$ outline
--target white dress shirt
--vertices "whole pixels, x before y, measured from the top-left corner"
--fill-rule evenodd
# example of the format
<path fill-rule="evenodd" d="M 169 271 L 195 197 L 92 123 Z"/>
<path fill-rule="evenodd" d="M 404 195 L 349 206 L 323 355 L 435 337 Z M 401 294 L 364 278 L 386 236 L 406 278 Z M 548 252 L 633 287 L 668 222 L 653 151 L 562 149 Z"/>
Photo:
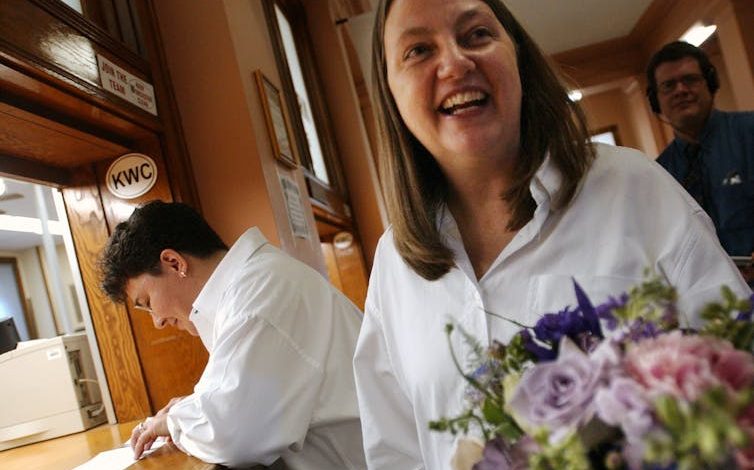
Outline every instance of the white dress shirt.
<path fill-rule="evenodd" d="M 352 367 L 352 358 L 362 318 L 361 312 L 317 272 L 270 245 L 257 228 L 252 228 L 239 238 L 219 264 L 195 301 L 190 318 L 210 353 L 208 363 L 193 393 L 172 407 L 168 414 L 168 425 L 172 439 L 182 450 L 205 461 L 235 467 L 257 464 L 271 465 L 280 456 L 292 470 L 365 469 L 365 465 Z"/>
<path fill-rule="evenodd" d="M 710 220 L 690 197 L 662 168 L 636 151 L 599 144 L 597 157 L 569 207 L 555 212 L 550 204 L 560 187 L 561 175 L 548 158 L 531 181 L 530 190 L 537 205 L 533 218 L 513 237 L 481 279 L 477 280 L 453 218 L 446 209 L 439 222 L 442 234 L 455 255 L 456 267 L 440 279 L 430 282 L 413 272 L 396 251 L 391 230 L 385 233 L 379 243 L 366 300 L 366 313 L 354 361 L 368 467 L 372 469 L 448 469 L 454 445 L 454 436 L 428 430 L 428 421 L 458 414 L 463 408 L 464 381 L 454 367 L 443 325 L 453 320 L 486 346 L 490 337 L 506 341 L 520 328 L 485 313 L 494 312 L 532 327 L 540 316 L 576 304 L 571 278 L 575 278 L 595 303 L 600 303 L 642 281 L 644 268 L 651 268 L 679 290 L 679 307 L 691 315 L 709 300 L 718 297 L 721 284 L 728 284 L 739 296 L 750 295 L 748 287 L 719 244 Z M 471 351 L 459 334 L 454 334 L 451 341 L 459 358 L 468 358 Z"/>

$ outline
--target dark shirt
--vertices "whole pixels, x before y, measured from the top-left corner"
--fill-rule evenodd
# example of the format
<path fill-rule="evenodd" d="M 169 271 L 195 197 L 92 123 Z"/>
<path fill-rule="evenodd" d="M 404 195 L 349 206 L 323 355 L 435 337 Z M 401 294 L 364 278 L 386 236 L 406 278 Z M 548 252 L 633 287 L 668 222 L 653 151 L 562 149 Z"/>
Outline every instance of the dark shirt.
<path fill-rule="evenodd" d="M 754 112 L 725 112 L 713 110 L 700 136 L 698 148 L 677 137 L 660 155 L 657 160 L 681 184 L 686 183 L 688 191 L 697 199 L 713 221 L 723 248 L 731 255 L 748 256 L 754 253 Z M 689 173 L 690 165 L 697 151 L 700 159 L 700 184 L 688 182 L 698 180 L 693 171 Z"/>

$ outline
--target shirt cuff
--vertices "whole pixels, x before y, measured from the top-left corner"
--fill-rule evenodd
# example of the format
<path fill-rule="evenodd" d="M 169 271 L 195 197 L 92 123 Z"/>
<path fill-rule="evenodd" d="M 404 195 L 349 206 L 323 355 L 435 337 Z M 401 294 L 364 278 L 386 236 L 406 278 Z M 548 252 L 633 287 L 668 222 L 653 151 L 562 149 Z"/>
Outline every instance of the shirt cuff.
<path fill-rule="evenodd" d="M 185 448 L 181 445 L 180 441 L 182 434 L 180 427 L 170 415 L 170 413 L 168 410 L 167 420 L 166 418 L 168 430 L 171 438 L 176 447 L 183 452 L 188 454 Z"/>

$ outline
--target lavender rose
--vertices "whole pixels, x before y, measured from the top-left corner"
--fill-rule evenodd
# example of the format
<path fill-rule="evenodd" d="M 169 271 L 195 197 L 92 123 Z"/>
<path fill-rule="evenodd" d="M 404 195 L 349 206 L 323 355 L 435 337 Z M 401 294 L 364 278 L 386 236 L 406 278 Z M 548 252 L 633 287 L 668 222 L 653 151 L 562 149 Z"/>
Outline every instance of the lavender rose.
<path fill-rule="evenodd" d="M 509 403 L 510 409 L 519 421 L 523 421 L 523 427 L 535 427 L 546 426 L 551 432 L 551 439 L 557 441 L 578 427 L 590 421 L 595 412 L 594 395 L 603 373 L 602 364 L 592 360 L 569 339 L 565 337 L 561 340 L 559 357 L 554 361 L 538 364 L 524 373 Z"/>
<path fill-rule="evenodd" d="M 629 440 L 639 440 L 649 431 L 653 424 L 651 404 L 642 386 L 632 379 L 625 377 L 615 377 L 607 387 L 600 388 L 595 395 L 596 412 L 598 417 L 607 424 L 621 427 Z"/>

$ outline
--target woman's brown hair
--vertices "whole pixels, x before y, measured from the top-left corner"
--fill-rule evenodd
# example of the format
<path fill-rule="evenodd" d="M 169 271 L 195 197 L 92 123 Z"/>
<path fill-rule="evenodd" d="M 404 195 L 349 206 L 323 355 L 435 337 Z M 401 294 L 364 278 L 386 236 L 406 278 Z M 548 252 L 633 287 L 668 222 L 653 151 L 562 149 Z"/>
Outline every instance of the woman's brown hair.
<path fill-rule="evenodd" d="M 447 184 L 438 164 L 429 152 L 409 131 L 400 115 L 388 85 L 384 43 L 385 21 L 393 0 L 381 0 L 377 8 L 373 38 L 373 80 L 378 99 L 376 108 L 380 140 L 380 170 L 382 186 L 396 247 L 400 255 L 413 270 L 426 279 L 435 280 L 447 273 L 454 265 L 453 253 L 443 242 L 437 226 L 438 211 L 444 206 Z M 586 120 L 580 107 L 569 99 L 565 88 L 538 47 L 506 7 L 498 0 L 480 0 L 489 6 L 516 46 L 519 75 L 522 87 L 520 156 L 515 169 L 515 183 L 502 197 L 510 203 L 513 212 L 508 229 L 518 230 L 531 219 L 536 205 L 529 191 L 530 181 L 548 154 L 562 175 L 563 183 L 554 207 L 560 209 L 569 203 L 594 158 L 594 152 L 588 141 Z"/>

